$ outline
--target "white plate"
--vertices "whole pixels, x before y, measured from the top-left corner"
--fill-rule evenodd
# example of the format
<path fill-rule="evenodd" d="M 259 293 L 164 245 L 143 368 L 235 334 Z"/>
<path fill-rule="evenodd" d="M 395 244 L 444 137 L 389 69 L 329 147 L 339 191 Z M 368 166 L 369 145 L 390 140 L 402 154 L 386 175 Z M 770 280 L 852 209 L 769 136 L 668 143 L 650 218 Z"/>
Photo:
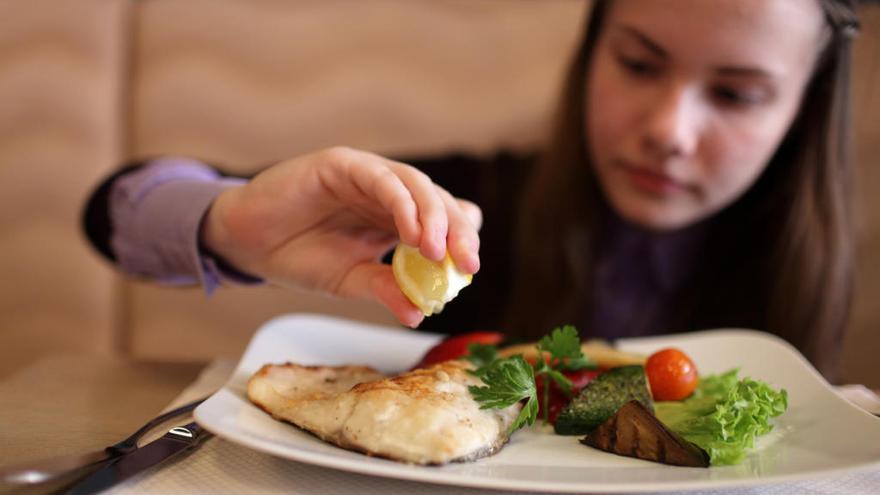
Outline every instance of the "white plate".
<path fill-rule="evenodd" d="M 776 420 L 775 430 L 761 439 L 756 450 L 739 465 L 704 468 L 681 468 L 612 455 L 579 444 L 576 437 L 554 435 L 549 427 L 536 426 L 517 432 L 498 454 L 475 462 L 434 467 L 413 466 L 371 457 L 337 448 L 291 425 L 274 420 L 248 402 L 245 395 L 246 379 L 263 364 L 292 361 L 304 364 L 366 364 L 389 373 L 410 367 L 440 336 L 414 332 L 315 315 L 289 315 L 270 320 L 254 336 L 229 383 L 194 411 L 198 422 L 216 435 L 256 450 L 311 464 L 377 476 L 452 485 L 526 491 L 583 492 L 636 492 L 717 488 L 796 480 L 880 466 L 880 420 L 841 399 L 799 353 L 782 340 L 767 334 L 746 330 L 715 330 L 688 334 L 626 340 L 619 343 L 622 349 L 646 354 L 666 346 L 677 346 L 690 355 L 702 373 L 720 372 L 739 366 L 742 376 L 752 376 L 789 391 L 789 410 Z"/>

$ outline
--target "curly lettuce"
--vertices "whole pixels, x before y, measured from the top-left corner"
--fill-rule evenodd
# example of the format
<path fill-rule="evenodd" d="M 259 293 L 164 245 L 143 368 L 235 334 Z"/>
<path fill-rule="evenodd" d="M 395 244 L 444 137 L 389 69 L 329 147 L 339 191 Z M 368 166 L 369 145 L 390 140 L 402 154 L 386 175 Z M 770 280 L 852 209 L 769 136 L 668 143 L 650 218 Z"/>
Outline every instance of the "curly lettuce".
<path fill-rule="evenodd" d="M 655 404 L 656 416 L 669 428 L 707 452 L 713 465 L 736 464 L 744 458 L 748 450 L 754 446 L 756 438 L 771 431 L 773 427 L 769 420 L 783 413 L 787 407 L 787 392 L 783 389 L 777 391 L 764 382 L 748 378 L 738 379 L 738 368 L 725 373 L 704 377 L 691 397 L 681 402 L 659 402 Z"/>

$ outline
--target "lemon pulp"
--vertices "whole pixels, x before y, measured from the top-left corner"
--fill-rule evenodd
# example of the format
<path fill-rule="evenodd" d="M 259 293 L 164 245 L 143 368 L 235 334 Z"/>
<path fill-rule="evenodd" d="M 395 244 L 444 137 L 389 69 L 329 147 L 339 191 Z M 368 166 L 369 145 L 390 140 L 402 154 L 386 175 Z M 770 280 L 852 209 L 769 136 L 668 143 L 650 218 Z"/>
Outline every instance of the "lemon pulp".
<path fill-rule="evenodd" d="M 441 312 L 446 303 L 457 296 L 460 290 L 470 284 L 472 280 L 472 275 L 463 273 L 456 267 L 448 252 L 442 261 L 436 262 L 422 256 L 418 249 L 401 243 L 395 249 L 392 260 L 392 272 L 399 287 L 406 297 L 427 316 Z"/>

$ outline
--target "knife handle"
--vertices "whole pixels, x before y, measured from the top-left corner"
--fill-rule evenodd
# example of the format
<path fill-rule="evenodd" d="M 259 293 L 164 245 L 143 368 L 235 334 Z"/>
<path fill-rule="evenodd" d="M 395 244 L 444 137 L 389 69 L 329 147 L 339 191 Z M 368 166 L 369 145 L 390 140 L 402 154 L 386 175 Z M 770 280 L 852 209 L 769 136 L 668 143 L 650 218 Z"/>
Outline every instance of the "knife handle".
<path fill-rule="evenodd" d="M 144 471 L 155 467 L 173 457 L 194 451 L 205 439 L 211 437 L 210 433 L 202 429 L 197 423 L 193 422 L 186 425 L 172 428 L 165 433 L 162 437 L 118 458 L 72 486 L 62 493 L 66 495 L 95 495 Z"/>

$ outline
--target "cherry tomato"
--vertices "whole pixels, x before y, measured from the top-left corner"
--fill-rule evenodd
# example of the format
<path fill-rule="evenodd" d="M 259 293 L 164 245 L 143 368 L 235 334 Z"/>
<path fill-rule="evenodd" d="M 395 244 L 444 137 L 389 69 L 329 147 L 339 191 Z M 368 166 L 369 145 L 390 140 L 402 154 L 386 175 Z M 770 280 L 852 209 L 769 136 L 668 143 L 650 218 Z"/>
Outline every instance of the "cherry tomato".
<path fill-rule="evenodd" d="M 654 399 L 660 401 L 671 401 L 684 399 L 691 395 L 699 381 L 697 369 L 691 359 L 681 350 L 674 348 L 667 348 L 656 352 L 648 357 L 645 367 L 645 370 L 652 393 Z"/>
<path fill-rule="evenodd" d="M 495 332 L 472 332 L 463 334 L 447 337 L 427 351 L 420 361 L 414 368 L 421 368 L 428 367 L 441 362 L 462 357 L 467 354 L 469 345 L 475 343 L 494 345 L 501 343 L 504 339 L 503 333 Z"/>
<path fill-rule="evenodd" d="M 550 386 L 548 406 L 549 413 L 548 417 L 551 424 L 555 424 L 556 418 L 561 411 L 570 401 L 575 396 L 593 379 L 601 373 L 601 370 L 585 369 L 586 370 L 568 371 L 561 372 L 572 382 L 572 395 L 568 396 L 550 379 Z M 538 418 L 543 419 L 543 403 L 544 377 L 536 377 L 536 383 L 537 395 L 539 406 Z"/>

